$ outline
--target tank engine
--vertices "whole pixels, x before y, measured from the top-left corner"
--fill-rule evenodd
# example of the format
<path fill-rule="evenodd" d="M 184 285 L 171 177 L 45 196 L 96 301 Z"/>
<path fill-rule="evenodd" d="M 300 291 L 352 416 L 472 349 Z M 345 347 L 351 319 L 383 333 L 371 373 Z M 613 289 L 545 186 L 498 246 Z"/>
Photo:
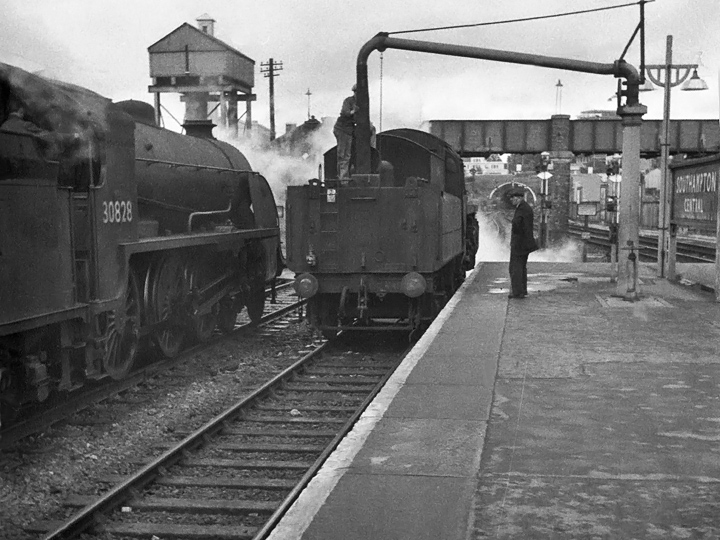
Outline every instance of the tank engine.
<path fill-rule="evenodd" d="M 213 139 L 182 135 L 154 126 L 152 106 L 138 102 L 115 103 L 83 88 L 44 79 L 8 65 L 0 65 L 0 160 L 0 422 L 26 404 L 45 400 L 53 392 L 71 392 L 89 380 L 125 377 L 132 367 L 141 340 L 152 342 L 163 355 L 174 357 L 187 344 L 208 339 L 216 327 L 229 331 L 243 306 L 254 321 L 263 314 L 265 284 L 277 276 L 282 266 L 277 212 L 273 195 L 265 179 L 251 168 L 244 156 L 233 146 Z"/>
<path fill-rule="evenodd" d="M 412 129 L 398 129 L 377 134 L 377 149 L 373 149 L 373 174 L 353 174 L 350 180 L 341 182 L 335 179 L 311 180 L 306 186 L 290 186 L 287 191 L 287 264 L 296 274 L 295 288 L 300 295 L 308 299 L 308 317 L 311 323 L 330 337 L 340 329 L 403 329 L 412 333 L 431 321 L 463 281 L 466 270 L 473 269 L 477 242 L 476 209 L 467 204 L 462 160 L 445 142 L 430 134 Z M 336 147 L 325 153 L 325 171 L 336 171 Z"/>

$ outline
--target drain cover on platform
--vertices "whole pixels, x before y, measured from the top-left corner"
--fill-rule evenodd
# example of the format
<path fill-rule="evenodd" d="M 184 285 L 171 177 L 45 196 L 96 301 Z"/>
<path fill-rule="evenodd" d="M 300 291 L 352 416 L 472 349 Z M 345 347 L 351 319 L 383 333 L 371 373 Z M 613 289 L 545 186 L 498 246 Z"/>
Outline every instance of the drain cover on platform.
<path fill-rule="evenodd" d="M 637 307 L 660 308 L 671 308 L 674 306 L 663 299 L 651 296 L 647 297 L 642 297 L 636 300 L 632 301 L 627 300 L 621 297 L 611 296 L 603 297 L 599 295 L 595 295 L 599 303 L 606 308 L 626 308 Z"/>

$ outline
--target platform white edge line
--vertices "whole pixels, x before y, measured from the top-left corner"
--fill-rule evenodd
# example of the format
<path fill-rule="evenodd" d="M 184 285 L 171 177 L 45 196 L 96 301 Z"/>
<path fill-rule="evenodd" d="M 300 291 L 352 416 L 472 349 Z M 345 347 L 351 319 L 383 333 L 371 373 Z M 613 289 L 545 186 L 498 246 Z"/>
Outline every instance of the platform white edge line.
<path fill-rule="evenodd" d="M 475 279 L 484 265 L 480 262 L 466 279 L 456 293 L 444 307 L 421 338 L 408 354 L 367 409 L 361 416 L 351 431 L 347 434 L 275 528 L 266 540 L 299 540 L 348 468 L 379 420 L 383 417 L 390 404 L 418 362 L 422 358 L 468 288 Z"/>

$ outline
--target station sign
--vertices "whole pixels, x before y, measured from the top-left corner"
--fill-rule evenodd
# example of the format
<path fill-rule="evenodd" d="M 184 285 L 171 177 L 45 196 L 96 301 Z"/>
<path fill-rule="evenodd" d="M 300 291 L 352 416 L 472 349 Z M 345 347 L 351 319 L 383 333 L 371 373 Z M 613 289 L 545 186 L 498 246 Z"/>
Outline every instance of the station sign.
<path fill-rule="evenodd" d="M 578 203 L 577 208 L 577 216 L 596 216 L 598 212 L 598 202 L 592 201 L 586 201 Z"/>
<path fill-rule="evenodd" d="M 718 197 L 718 182 L 720 178 L 720 157 L 714 157 L 691 160 L 687 160 L 671 165 L 672 177 L 672 208 L 671 221 L 679 225 L 715 232 L 717 219 Z"/>

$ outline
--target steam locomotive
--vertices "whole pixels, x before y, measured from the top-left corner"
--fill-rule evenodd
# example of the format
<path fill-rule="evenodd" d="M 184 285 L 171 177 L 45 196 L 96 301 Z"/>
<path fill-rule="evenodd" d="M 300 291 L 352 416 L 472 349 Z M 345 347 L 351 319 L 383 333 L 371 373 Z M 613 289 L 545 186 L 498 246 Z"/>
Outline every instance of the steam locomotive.
<path fill-rule="evenodd" d="M 295 288 L 300 296 L 308 299 L 307 315 L 310 323 L 331 338 L 340 330 L 385 329 L 409 331 L 411 340 L 433 319 L 463 281 L 466 271 L 474 267 L 478 241 L 477 208 L 467 202 L 462 159 L 442 140 L 428 133 L 410 129 L 396 129 L 377 134 L 376 147 L 372 149 L 372 174 L 352 174 L 350 181 L 311 179 L 307 185 L 287 187 L 287 265 L 296 273 Z M 336 171 L 337 149 L 332 147 L 324 156 L 324 171 Z"/>
<path fill-rule="evenodd" d="M 43 401 L 54 392 L 71 392 L 91 380 L 125 377 L 131 371 L 140 343 L 150 342 L 165 356 L 174 357 L 189 343 L 207 340 L 215 329 L 231 330 L 243 306 L 255 322 L 264 310 L 265 286 L 282 271 L 277 207 L 268 183 L 232 145 L 215 140 L 178 134 L 155 126 L 153 106 L 135 101 L 115 103 L 86 89 L 46 79 L 0 63 L 0 320 L 0 421 L 27 404 Z"/>

